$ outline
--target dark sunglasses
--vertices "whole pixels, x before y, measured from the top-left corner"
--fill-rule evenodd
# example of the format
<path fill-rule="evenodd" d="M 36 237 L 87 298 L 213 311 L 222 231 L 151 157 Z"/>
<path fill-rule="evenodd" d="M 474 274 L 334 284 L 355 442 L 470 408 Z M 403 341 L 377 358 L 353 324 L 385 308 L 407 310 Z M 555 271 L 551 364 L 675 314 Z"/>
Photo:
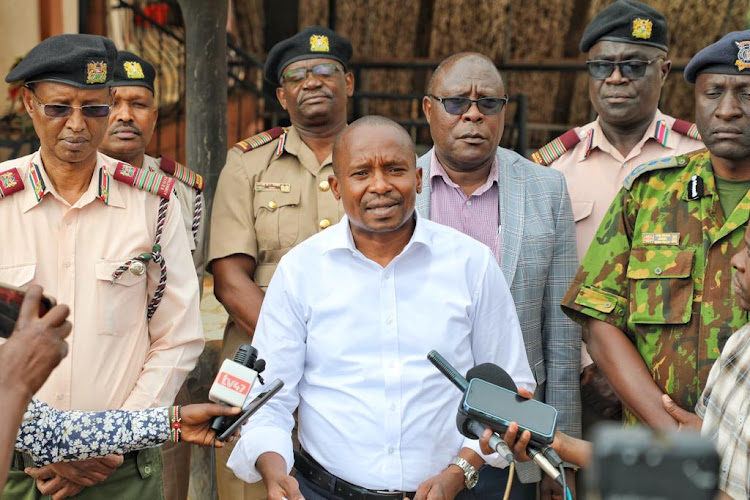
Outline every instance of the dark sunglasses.
<path fill-rule="evenodd" d="M 602 60 L 587 60 L 589 75 L 594 79 L 599 80 L 603 80 L 611 76 L 616 66 L 623 77 L 631 80 L 643 78 L 648 66 L 662 57 L 658 56 L 655 58 L 647 61 L 641 60 L 627 60 L 618 62 Z"/>
<path fill-rule="evenodd" d="M 430 94 L 428 96 L 438 101 L 443 105 L 446 112 L 453 115 L 461 115 L 467 112 L 470 108 L 472 104 L 476 104 L 479 111 L 485 115 L 494 115 L 499 113 L 508 101 L 508 96 L 498 97 L 486 97 L 474 100 L 466 97 L 447 97 L 443 98 Z"/>
<path fill-rule="evenodd" d="M 63 104 L 46 104 L 41 101 L 30 87 L 25 87 L 30 90 L 37 103 L 42 107 L 45 115 L 50 118 L 57 118 L 68 117 L 72 115 L 74 109 L 80 109 L 83 115 L 90 118 L 100 118 L 109 116 L 111 105 L 91 105 L 75 106 Z"/>
<path fill-rule="evenodd" d="M 297 84 L 303 81 L 307 76 L 308 72 L 310 72 L 317 78 L 330 78 L 338 71 L 343 71 L 340 67 L 332 63 L 322 63 L 311 67 L 302 67 L 289 70 L 282 74 L 283 82 L 286 83 Z"/>

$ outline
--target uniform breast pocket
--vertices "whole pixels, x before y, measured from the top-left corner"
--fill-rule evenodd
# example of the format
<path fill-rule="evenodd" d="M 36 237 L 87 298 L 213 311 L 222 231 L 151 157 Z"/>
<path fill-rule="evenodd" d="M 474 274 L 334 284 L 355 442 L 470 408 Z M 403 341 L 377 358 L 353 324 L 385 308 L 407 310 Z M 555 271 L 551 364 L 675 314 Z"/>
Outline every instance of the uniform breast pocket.
<path fill-rule="evenodd" d="M 626 276 L 630 281 L 630 319 L 633 323 L 650 324 L 684 324 L 689 322 L 691 317 L 694 283 L 691 274 L 694 256 L 694 250 L 682 250 L 674 248 L 655 247 L 653 248 L 634 248 L 631 252 Z"/>
<path fill-rule="evenodd" d="M 112 283 L 112 274 L 118 267 L 126 262 L 128 258 L 103 260 L 97 263 L 95 269 L 97 284 L 97 302 L 96 306 L 97 328 L 97 333 L 101 335 L 118 336 L 123 336 L 140 331 L 142 324 L 146 322 L 147 288 L 147 273 L 137 274 L 127 271 L 116 281 Z"/>
<path fill-rule="evenodd" d="M 32 281 L 35 275 L 36 264 L 25 264 L 10 266 L 0 266 L 0 283 L 11 285 L 17 287 L 21 287 Z"/>
<path fill-rule="evenodd" d="M 255 192 L 254 206 L 255 210 L 255 228 L 259 250 L 275 250 L 292 247 L 297 242 L 300 211 L 300 190 L 293 185 L 290 192 L 272 191 Z"/>

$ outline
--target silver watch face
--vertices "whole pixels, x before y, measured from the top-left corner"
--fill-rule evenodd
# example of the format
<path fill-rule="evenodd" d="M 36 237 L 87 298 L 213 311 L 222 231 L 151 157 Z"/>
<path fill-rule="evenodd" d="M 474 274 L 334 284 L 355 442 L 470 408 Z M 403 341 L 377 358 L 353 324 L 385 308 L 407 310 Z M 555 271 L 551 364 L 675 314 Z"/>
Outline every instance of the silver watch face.
<path fill-rule="evenodd" d="M 477 484 L 479 477 L 479 473 L 475 470 L 473 470 L 470 472 L 465 473 L 465 484 L 467 488 L 467 489 L 471 489 Z"/>

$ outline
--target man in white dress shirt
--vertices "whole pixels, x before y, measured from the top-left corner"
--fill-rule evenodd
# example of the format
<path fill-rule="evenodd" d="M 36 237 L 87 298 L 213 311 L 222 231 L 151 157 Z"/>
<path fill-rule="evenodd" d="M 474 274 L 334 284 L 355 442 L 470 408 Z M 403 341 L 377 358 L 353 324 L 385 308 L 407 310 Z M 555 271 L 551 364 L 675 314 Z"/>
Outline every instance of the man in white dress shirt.
<path fill-rule="evenodd" d="M 339 223 L 300 244 L 283 257 L 267 291 L 253 342 L 267 362 L 266 379 L 281 378 L 286 386 L 252 418 L 227 464 L 239 478 L 249 482 L 264 480 L 269 500 L 295 499 L 401 500 L 405 495 L 417 499 L 451 499 L 475 482 L 475 473 L 486 460 L 494 465 L 505 465 L 495 458 L 482 456 L 477 442 L 463 438 L 456 428 L 455 417 L 461 393 L 425 358 L 435 348 L 462 374 L 478 363 L 494 362 L 510 373 L 518 386 L 533 390 L 535 383 L 527 361 L 522 335 L 509 289 L 490 249 L 460 232 L 419 217 L 413 208 L 422 180 L 411 139 L 399 125 L 383 117 L 371 116 L 355 121 L 337 138 L 333 153 L 334 176 L 328 177 L 333 194 L 342 201 L 347 216 Z M 301 451 L 294 455 L 291 436 L 294 409 L 298 410 Z M 288 476 L 294 464 L 296 477 Z"/>

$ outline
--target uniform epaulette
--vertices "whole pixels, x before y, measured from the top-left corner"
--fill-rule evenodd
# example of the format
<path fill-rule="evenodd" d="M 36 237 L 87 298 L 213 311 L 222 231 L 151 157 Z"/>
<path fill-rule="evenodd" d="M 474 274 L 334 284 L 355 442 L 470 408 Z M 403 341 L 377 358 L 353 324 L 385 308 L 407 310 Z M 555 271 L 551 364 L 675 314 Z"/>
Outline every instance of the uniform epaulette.
<path fill-rule="evenodd" d="M 684 154 L 680 156 L 668 157 L 655 160 L 639 165 L 623 180 L 623 185 L 629 191 L 638 177 L 647 172 L 675 167 L 682 167 L 688 163 Z"/>
<path fill-rule="evenodd" d="M 195 189 L 199 192 L 202 192 L 204 185 L 203 177 L 190 169 L 170 158 L 163 156 L 160 159 L 160 169 L 183 183 Z"/>
<path fill-rule="evenodd" d="M 19 172 L 16 168 L 12 168 L 2 172 L 0 172 L 0 199 L 20 191 L 24 190 L 24 185 Z"/>
<path fill-rule="evenodd" d="M 238 142 L 237 144 L 232 148 L 240 153 L 244 153 L 252 150 L 269 143 L 280 136 L 286 131 L 281 127 L 275 127 L 271 129 L 260 133 Z"/>
<path fill-rule="evenodd" d="M 147 169 L 137 168 L 123 162 L 119 162 L 116 167 L 113 174 L 114 179 L 136 188 L 159 196 L 165 199 L 169 199 L 174 187 L 175 179 L 151 171 Z"/>
<path fill-rule="evenodd" d="M 531 159 L 536 163 L 545 166 L 551 165 L 555 160 L 559 158 L 567 151 L 579 143 L 581 139 L 575 129 L 571 129 L 553 140 L 532 154 Z"/>
<path fill-rule="evenodd" d="M 680 119 L 676 119 L 671 129 L 681 134 L 696 140 L 702 141 L 701 135 L 697 128 L 696 124 Z"/>

